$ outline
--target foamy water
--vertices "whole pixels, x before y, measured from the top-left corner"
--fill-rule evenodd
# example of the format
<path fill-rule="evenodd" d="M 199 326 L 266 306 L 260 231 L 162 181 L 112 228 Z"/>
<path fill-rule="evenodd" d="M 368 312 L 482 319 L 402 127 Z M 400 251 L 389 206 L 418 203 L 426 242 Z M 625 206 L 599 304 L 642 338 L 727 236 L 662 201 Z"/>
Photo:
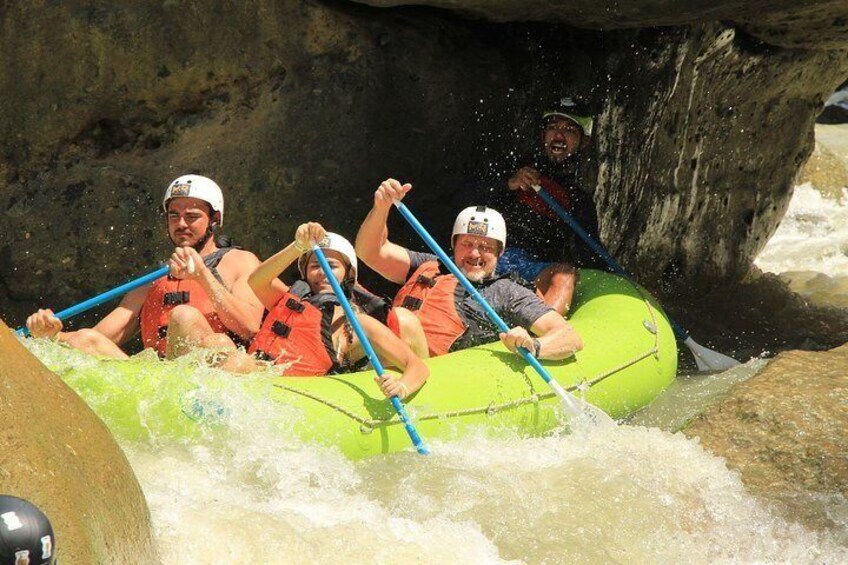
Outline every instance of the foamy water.
<path fill-rule="evenodd" d="M 848 551 L 833 534 L 811 531 L 788 521 L 746 492 L 737 473 L 728 470 L 723 460 L 704 451 L 697 442 L 661 429 L 629 425 L 587 433 L 536 438 L 505 437 L 494 439 L 474 434 L 456 443 L 429 439 L 433 454 L 424 458 L 411 451 L 351 462 L 334 449 L 300 443 L 286 433 L 301 417 L 260 395 L 248 394 L 237 379 L 187 358 L 167 364 L 151 358 L 124 363 L 99 361 L 50 343 L 27 340 L 27 345 L 81 394 L 109 425 L 131 461 L 148 501 L 163 562 L 219 563 L 242 562 L 271 563 L 455 563 L 744 562 L 838 563 L 848 561 Z M 187 403 L 162 384 L 127 411 L 141 413 L 144 433 L 138 438 L 114 407 L 114 396 L 96 392 L 104 387 L 120 387 L 126 401 L 145 380 L 164 373 L 176 382 L 189 381 L 193 397 L 217 407 L 222 417 L 199 434 L 175 435 L 160 417 L 164 406 Z"/>
<path fill-rule="evenodd" d="M 787 213 L 776 232 L 755 262 L 762 270 L 778 274 L 795 271 L 812 271 L 834 277 L 848 277 L 848 188 L 844 189 L 839 199 L 825 197 L 811 185 L 807 183 L 796 188 Z"/>

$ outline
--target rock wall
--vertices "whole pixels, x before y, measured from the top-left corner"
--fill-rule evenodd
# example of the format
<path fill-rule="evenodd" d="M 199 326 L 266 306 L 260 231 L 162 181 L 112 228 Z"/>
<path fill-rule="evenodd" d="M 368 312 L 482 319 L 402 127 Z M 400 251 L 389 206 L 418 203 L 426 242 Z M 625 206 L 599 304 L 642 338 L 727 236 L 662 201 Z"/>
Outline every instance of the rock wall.
<path fill-rule="evenodd" d="M 717 23 L 648 33 L 632 32 L 629 43 L 632 47 L 611 58 L 611 74 L 616 77 L 606 94 L 598 126 L 597 144 L 600 167 L 595 201 L 605 213 L 601 235 L 614 253 L 645 281 L 665 279 L 686 288 L 704 290 L 723 280 L 740 280 L 779 224 L 791 196 L 797 172 L 812 150 L 814 121 L 824 99 L 848 70 L 848 55 L 843 51 L 781 49 L 764 45 L 736 29 Z"/>
<path fill-rule="evenodd" d="M 430 13 L 386 12 L 354 6 L 295 1 L 258 1 L 210 6 L 204 2 L 138 2 L 118 7 L 111 2 L 77 1 L 47 6 L 18 4 L 4 8 L 0 55 L 10 63 L 0 73 L 0 153 L 3 157 L 0 183 L 0 311 L 12 313 L 18 321 L 37 304 L 67 305 L 150 268 L 169 253 L 159 200 L 169 180 L 184 172 L 201 172 L 218 180 L 227 193 L 226 230 L 244 245 L 265 256 L 288 242 L 299 222 L 314 219 L 353 236 L 378 183 L 391 174 L 414 180 L 419 187 L 416 207 L 437 218 L 441 191 L 453 190 L 468 178 L 468 154 L 480 155 L 482 105 L 501 115 L 501 94 L 507 91 L 516 73 L 497 26 L 480 26 Z"/>
<path fill-rule="evenodd" d="M 147 507 L 139 485 L 126 458 L 103 423 L 79 397 L 23 347 L 0 319 L 0 470 L 0 493 L 22 497 L 36 504 L 50 518 L 56 537 L 57 557 L 60 563 L 157 563 Z"/>
<path fill-rule="evenodd" d="M 414 209 L 439 233 L 445 232 L 455 212 L 451 197 L 503 165 L 505 154 L 524 150 L 536 137 L 532 124 L 539 106 L 563 94 L 582 94 L 598 115 L 594 160 L 603 240 L 620 261 L 656 291 L 669 278 L 688 292 L 741 278 L 783 215 L 797 169 L 812 149 L 812 124 L 822 102 L 848 72 L 844 38 L 818 25 L 829 17 L 834 30 L 842 30 L 833 4 L 739 8 L 738 3 L 667 3 L 604 12 L 578 3 L 498 2 L 496 14 L 462 2 L 462 13 L 502 20 L 550 19 L 549 23 L 496 23 L 466 20 L 443 11 L 422 8 L 374 9 L 350 2 L 248 0 L 237 5 L 147 0 L 119 6 L 101 0 L 74 0 L 57 4 L 15 4 L 0 8 L 4 28 L 0 54 L 7 63 L 0 71 L 0 294 L 0 309 L 18 321 L 37 304 L 68 305 L 150 268 L 168 252 L 158 198 L 169 180 L 188 171 L 216 177 L 227 193 L 227 231 L 262 256 L 288 241 L 297 223 L 312 218 L 351 236 L 368 208 L 374 186 L 390 174 L 415 183 Z M 393 230 L 401 241 L 415 242 L 407 230 Z M 740 15 L 733 23 L 716 21 L 731 12 Z M 796 18 L 788 36 L 781 21 Z M 679 27 L 619 29 L 673 24 Z"/>
<path fill-rule="evenodd" d="M 729 22 L 762 41 L 771 45 L 794 48 L 845 49 L 848 32 L 848 6 L 841 0 L 660 0 L 623 2 L 615 0 L 500 0 L 494 3 L 490 0 L 355 0 L 373 6 L 425 5 L 448 9 L 472 17 L 504 22 L 537 21 L 562 23 L 577 27 L 606 30 L 668 26 L 683 26 L 708 22 Z"/>
<path fill-rule="evenodd" d="M 602 239 L 625 266 L 656 289 L 662 280 L 671 281 L 678 291 L 705 290 L 722 281 L 741 279 L 778 225 L 788 205 L 797 171 L 812 151 L 813 124 L 825 100 L 848 74 L 848 5 L 837 0 L 818 2 L 725 0 L 716 2 L 665 0 L 658 2 L 557 2 L 549 0 L 510 0 L 495 3 L 470 0 L 363 0 L 374 6 L 425 5 L 446 8 L 469 16 L 499 21 L 541 21 L 615 31 L 604 34 L 604 43 L 592 46 L 605 51 L 604 74 L 595 72 L 595 83 L 581 93 L 593 99 L 599 115 L 596 138 L 600 171 L 595 195 L 602 215 Z M 550 76 L 551 83 L 573 88 L 562 76 Z"/>

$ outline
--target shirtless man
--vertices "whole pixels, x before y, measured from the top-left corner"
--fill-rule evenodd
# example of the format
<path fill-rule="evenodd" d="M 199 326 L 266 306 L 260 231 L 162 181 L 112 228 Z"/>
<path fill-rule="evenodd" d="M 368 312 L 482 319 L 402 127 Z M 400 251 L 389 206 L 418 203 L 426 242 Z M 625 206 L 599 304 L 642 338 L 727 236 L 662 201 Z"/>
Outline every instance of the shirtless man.
<path fill-rule="evenodd" d="M 163 201 L 169 238 L 176 247 L 170 259 L 170 275 L 128 293 L 117 307 L 92 328 L 64 333 L 62 323 L 50 309 L 41 309 L 27 319 L 27 327 L 33 337 L 55 338 L 75 348 L 91 354 L 121 359 L 128 357 L 120 347 L 140 330 L 144 347 L 155 349 L 160 356 L 170 359 L 177 357 L 200 345 L 214 345 L 216 336 L 228 341 L 227 336 L 239 342 L 247 342 L 259 330 L 263 308 L 247 283 L 248 276 L 260 262 L 253 253 L 231 246 L 225 237 L 216 235 L 224 220 L 224 200 L 220 187 L 211 179 L 197 175 L 184 175 L 174 180 L 166 189 Z"/>

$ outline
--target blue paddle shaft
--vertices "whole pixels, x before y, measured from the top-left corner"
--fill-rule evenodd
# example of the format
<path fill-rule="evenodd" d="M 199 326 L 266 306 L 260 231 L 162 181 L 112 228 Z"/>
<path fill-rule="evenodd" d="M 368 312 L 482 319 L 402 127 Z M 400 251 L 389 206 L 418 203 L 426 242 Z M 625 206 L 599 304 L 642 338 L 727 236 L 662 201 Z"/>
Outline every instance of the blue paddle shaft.
<path fill-rule="evenodd" d="M 313 244 L 312 248 L 317 258 L 345 313 L 377 374 L 382 377 L 385 371 L 379 359 L 357 317 L 348 299 L 336 278 L 322 250 L 317 244 Z M 401 401 L 397 396 L 393 396 L 390 400 L 401 420 L 412 442 L 419 454 L 426 455 L 430 452 L 410 420 Z"/>
<path fill-rule="evenodd" d="M 628 279 L 632 280 L 632 276 L 618 264 L 618 262 L 596 241 L 585 231 L 582 227 L 549 193 L 537 185 L 533 187 L 537 193 L 569 226 L 597 255 L 601 257 L 614 272 Z M 669 319 L 673 329 L 678 338 L 682 341 L 686 341 L 689 337 L 688 333 L 673 320 Z"/>
<path fill-rule="evenodd" d="M 164 267 L 105 292 L 59 312 L 54 315 L 59 319 L 64 321 L 113 299 L 121 296 L 144 285 L 156 280 L 168 274 L 169 270 L 168 265 Z M 22 327 L 16 330 L 17 334 L 23 336 L 29 336 L 28 328 Z"/>
<path fill-rule="evenodd" d="M 379 359 L 370 342 L 341 286 L 335 277 L 323 251 L 318 245 L 313 245 L 313 250 L 325 275 L 333 289 L 348 319 L 361 342 L 368 358 L 378 375 L 382 376 L 385 371 Z"/>
<path fill-rule="evenodd" d="M 401 214 L 425 242 L 428 247 L 438 256 L 441 261 L 463 286 L 484 309 L 491 320 L 501 332 L 508 332 L 509 328 L 503 320 L 489 304 L 439 245 L 402 202 L 394 201 L 395 205 Z M 519 346 L 518 350 L 524 359 L 536 370 L 546 383 L 550 383 L 552 379 L 551 375 L 527 349 Z"/>

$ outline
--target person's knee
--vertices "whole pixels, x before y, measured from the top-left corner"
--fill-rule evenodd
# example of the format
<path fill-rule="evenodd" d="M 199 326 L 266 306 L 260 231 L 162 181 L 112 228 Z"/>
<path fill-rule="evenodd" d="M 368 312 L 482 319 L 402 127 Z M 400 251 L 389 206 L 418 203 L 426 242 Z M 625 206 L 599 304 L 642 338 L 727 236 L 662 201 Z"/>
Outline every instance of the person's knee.
<path fill-rule="evenodd" d="M 429 357 L 427 338 L 420 320 L 413 312 L 405 308 L 400 307 L 393 309 L 400 339 L 410 347 L 416 355 L 423 359 Z"/>
<path fill-rule="evenodd" d="M 416 336 L 421 332 L 423 332 L 423 328 L 420 321 L 412 311 L 402 307 L 398 307 L 393 310 L 397 320 L 397 325 L 399 329 L 400 337 L 405 340 Z"/>
<path fill-rule="evenodd" d="M 237 348 L 233 340 L 224 334 L 218 333 L 212 333 L 202 338 L 200 343 L 201 347 L 211 349 L 222 350 L 226 349 L 233 350 Z"/>
<path fill-rule="evenodd" d="M 89 328 L 85 328 L 69 334 L 66 340 L 69 345 L 76 349 L 87 351 L 96 350 L 103 340 L 107 339 L 106 337 L 95 330 Z"/>
<path fill-rule="evenodd" d="M 193 327 L 205 320 L 203 314 L 196 308 L 187 304 L 183 304 L 175 306 L 169 316 L 168 326 L 170 331 L 174 329 L 180 330 Z"/>
<path fill-rule="evenodd" d="M 579 272 L 571 265 L 567 263 L 554 263 L 547 267 L 540 273 L 535 282 L 536 287 L 544 293 L 553 288 L 573 288 L 576 284 L 579 278 Z"/>
<path fill-rule="evenodd" d="M 239 351 L 233 351 L 222 359 L 219 366 L 222 369 L 233 373 L 242 374 L 251 372 L 259 368 L 255 357 L 246 353 Z"/>

